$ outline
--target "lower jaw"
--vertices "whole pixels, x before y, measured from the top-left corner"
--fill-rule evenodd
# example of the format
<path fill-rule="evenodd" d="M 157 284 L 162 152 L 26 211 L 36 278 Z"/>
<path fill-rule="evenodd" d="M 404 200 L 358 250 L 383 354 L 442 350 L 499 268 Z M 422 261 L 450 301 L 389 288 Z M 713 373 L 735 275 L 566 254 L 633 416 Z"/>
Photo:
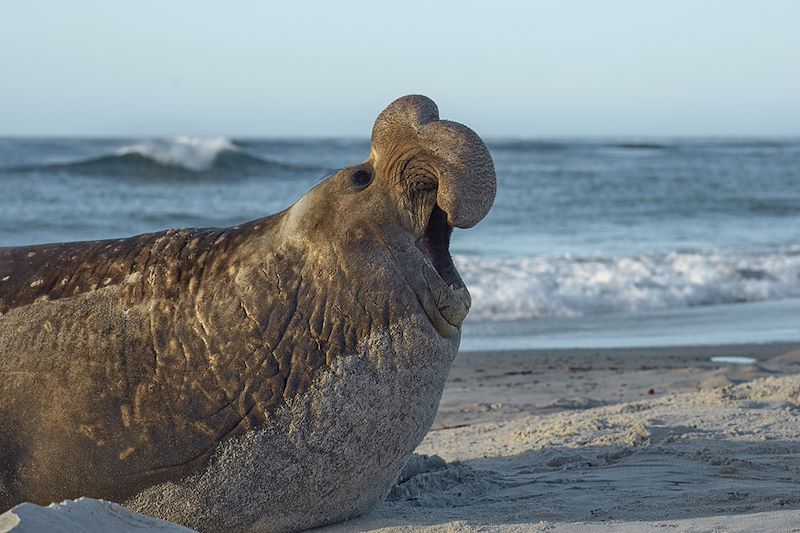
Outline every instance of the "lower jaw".
<path fill-rule="evenodd" d="M 465 286 L 454 290 L 450 288 L 433 268 L 426 263 L 423 267 L 423 274 L 427 287 L 427 298 L 418 296 L 421 304 L 430 321 L 439 334 L 446 338 L 460 338 L 461 326 L 470 306 L 470 296 Z"/>

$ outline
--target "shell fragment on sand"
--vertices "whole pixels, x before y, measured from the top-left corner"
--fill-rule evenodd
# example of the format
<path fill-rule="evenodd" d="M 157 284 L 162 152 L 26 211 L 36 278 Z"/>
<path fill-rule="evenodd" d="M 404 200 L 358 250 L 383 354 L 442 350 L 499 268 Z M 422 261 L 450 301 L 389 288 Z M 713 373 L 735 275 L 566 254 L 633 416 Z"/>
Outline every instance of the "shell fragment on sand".
<path fill-rule="evenodd" d="M 729 364 L 742 365 L 749 365 L 754 364 L 758 361 L 756 359 L 748 357 L 732 356 L 717 356 L 710 359 L 713 363 Z"/>

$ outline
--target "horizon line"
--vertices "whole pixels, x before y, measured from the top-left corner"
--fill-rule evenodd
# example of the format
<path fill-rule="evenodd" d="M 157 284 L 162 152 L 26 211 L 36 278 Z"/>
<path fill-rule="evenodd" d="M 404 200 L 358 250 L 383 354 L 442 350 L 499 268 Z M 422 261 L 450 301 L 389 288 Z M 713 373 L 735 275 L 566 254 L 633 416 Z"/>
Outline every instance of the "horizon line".
<path fill-rule="evenodd" d="M 70 134 L 30 133 L 20 134 L 0 132 L 0 140 L 35 140 L 56 139 L 111 140 L 152 139 L 173 139 L 181 137 L 196 139 L 213 139 L 218 138 L 248 140 L 332 140 L 369 141 L 370 135 L 300 134 L 228 134 L 224 133 L 204 134 L 179 133 L 109 134 L 110 133 Z M 800 140 L 800 132 L 787 134 L 781 133 L 701 133 L 638 134 L 600 133 L 540 134 L 527 135 L 523 134 L 480 134 L 481 138 L 490 141 L 526 141 L 551 140 L 631 139 L 758 139 L 767 138 L 771 139 Z"/>

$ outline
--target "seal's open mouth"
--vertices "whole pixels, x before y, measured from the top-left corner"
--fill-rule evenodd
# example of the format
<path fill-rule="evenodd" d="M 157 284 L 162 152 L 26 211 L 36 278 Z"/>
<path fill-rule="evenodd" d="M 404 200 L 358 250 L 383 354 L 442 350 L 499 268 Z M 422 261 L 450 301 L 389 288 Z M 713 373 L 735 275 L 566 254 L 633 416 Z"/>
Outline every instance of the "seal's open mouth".
<path fill-rule="evenodd" d="M 447 215 L 438 205 L 434 205 L 430 218 L 423 235 L 418 242 L 418 246 L 436 271 L 450 288 L 460 288 L 464 285 L 453 263 L 449 250 L 449 245 L 452 229 L 447 222 Z"/>
<path fill-rule="evenodd" d="M 458 327 L 464 320 L 471 304 L 470 296 L 464 284 L 453 263 L 449 250 L 449 243 L 453 228 L 447 223 L 447 215 L 438 205 L 434 205 L 429 221 L 421 238 L 417 241 L 417 245 L 438 276 L 430 275 L 426 271 L 426 277 L 438 311 L 449 324 Z"/>

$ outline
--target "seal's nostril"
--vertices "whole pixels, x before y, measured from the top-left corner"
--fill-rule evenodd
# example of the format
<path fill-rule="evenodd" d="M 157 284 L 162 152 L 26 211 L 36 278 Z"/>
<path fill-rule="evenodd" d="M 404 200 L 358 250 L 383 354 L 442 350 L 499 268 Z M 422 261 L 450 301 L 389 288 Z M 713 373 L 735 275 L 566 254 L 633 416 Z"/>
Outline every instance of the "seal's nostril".
<path fill-rule="evenodd" d="M 389 159 L 400 150 L 406 153 L 428 158 L 438 186 L 437 203 L 447 214 L 448 223 L 453 227 L 466 228 L 472 227 L 485 217 L 492 205 L 496 194 L 496 178 L 493 161 L 486 145 L 475 132 L 463 125 L 452 121 L 440 120 L 436 106 L 430 99 L 419 95 L 409 95 L 396 100 L 380 114 L 373 127 L 371 149 L 375 155 Z"/>

